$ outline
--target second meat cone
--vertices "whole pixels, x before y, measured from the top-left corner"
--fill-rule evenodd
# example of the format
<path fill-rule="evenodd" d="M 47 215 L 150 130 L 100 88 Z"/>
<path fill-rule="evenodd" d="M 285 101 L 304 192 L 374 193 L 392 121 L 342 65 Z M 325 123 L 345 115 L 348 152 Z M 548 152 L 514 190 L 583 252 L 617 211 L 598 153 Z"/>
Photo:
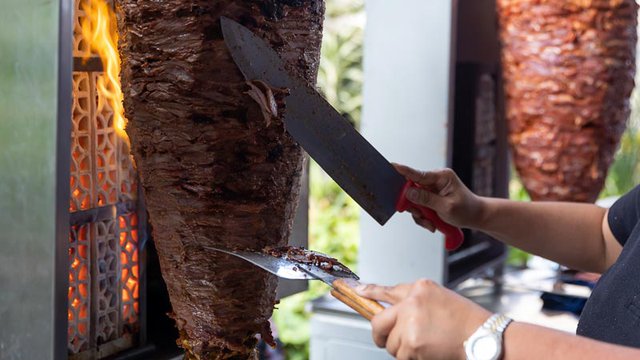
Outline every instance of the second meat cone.
<path fill-rule="evenodd" d="M 219 17 L 225 16 L 241 23 L 269 42 L 290 65 L 290 69 L 314 85 L 318 69 L 324 7 L 322 0 L 296 1 L 265 0 L 261 1 L 149 1 L 117 0 L 122 66 L 122 77 L 128 133 L 139 172 L 164 280 L 167 284 L 175 321 L 180 333 L 179 345 L 185 349 L 187 359 L 246 359 L 255 357 L 256 333 L 268 342 L 273 342 L 268 322 L 275 302 L 276 278 L 237 258 L 203 248 L 214 247 L 261 250 L 268 246 L 281 246 L 287 244 L 297 203 L 303 160 L 302 150 L 286 133 L 282 121 L 286 89 L 275 89 L 262 82 L 247 83 L 231 58 L 222 37 Z"/>
<path fill-rule="evenodd" d="M 525 187 L 533 200 L 552 200 L 594 202 L 602 188 L 630 112 L 629 98 L 634 85 L 635 63 L 635 50 L 637 38 L 637 4 L 634 0 L 497 0 L 502 48 L 502 58 L 509 137 L 515 165 Z"/>

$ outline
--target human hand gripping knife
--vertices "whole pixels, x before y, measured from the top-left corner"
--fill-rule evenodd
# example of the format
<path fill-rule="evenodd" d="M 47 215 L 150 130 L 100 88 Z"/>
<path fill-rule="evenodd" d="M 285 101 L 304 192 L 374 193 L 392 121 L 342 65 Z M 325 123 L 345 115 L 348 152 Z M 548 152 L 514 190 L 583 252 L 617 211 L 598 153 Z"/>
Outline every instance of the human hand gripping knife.
<path fill-rule="evenodd" d="M 277 256 L 269 253 L 211 248 L 207 247 L 207 249 L 223 252 L 241 258 L 281 278 L 297 280 L 321 280 L 332 287 L 331 294 L 336 298 L 353 309 L 369 321 L 385 308 L 376 301 L 359 296 L 354 290 L 359 284 L 359 277 L 348 268 L 326 255 L 308 250 L 299 249 L 300 254 L 296 256 L 285 252 Z M 316 260 L 301 262 L 300 259 L 305 259 L 305 255 L 310 255 Z"/>
<path fill-rule="evenodd" d="M 366 139 L 314 89 L 303 80 L 285 70 L 286 65 L 269 45 L 246 28 L 232 20 L 222 17 L 221 22 L 224 39 L 236 64 L 248 81 L 260 80 L 273 87 L 289 89 L 290 93 L 285 100 L 287 108 L 283 120 L 287 131 L 328 174 L 365 210 L 383 226 L 396 211 L 402 212 L 411 208 L 418 209 L 426 219 L 430 220 L 438 230 L 445 235 L 445 245 L 447 250 L 454 250 L 463 243 L 463 234 L 461 230 L 443 221 L 433 210 L 407 202 L 405 194 L 409 188 L 418 186 L 404 178 Z"/>

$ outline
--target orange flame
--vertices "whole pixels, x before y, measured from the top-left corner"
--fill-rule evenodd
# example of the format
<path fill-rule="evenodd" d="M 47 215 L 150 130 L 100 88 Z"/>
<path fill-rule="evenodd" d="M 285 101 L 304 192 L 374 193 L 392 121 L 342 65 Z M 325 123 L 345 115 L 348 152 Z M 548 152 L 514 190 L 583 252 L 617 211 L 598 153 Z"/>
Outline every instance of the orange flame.
<path fill-rule="evenodd" d="M 126 126 L 127 121 L 124 115 L 123 98 L 119 76 L 121 60 L 117 49 L 118 37 L 115 13 L 110 5 L 104 0 L 81 0 L 81 7 L 85 14 L 81 19 L 80 25 L 83 37 L 91 49 L 91 54 L 85 56 L 84 61 L 91 56 L 97 55 L 101 60 L 103 68 L 103 74 L 97 78 L 98 104 L 98 109 L 105 107 L 105 101 L 113 112 L 113 125 L 116 132 L 124 141 L 127 148 L 130 142 L 124 130 Z M 133 213 L 129 228 L 126 220 L 122 215 L 119 219 L 121 252 L 120 288 L 122 301 L 127 303 L 121 305 L 123 310 L 122 320 L 129 323 L 137 321 L 139 306 L 138 281 L 139 277 L 137 239 L 135 228 L 137 220 Z M 69 289 L 68 297 L 73 311 L 68 312 L 69 321 L 77 313 L 80 318 L 88 316 L 81 300 L 88 297 L 88 288 L 83 283 L 77 286 L 73 284 Z M 70 273 L 70 284 L 75 281 L 87 279 L 87 272 L 85 268 L 81 268 L 78 272 L 77 279 L 73 277 L 75 273 Z M 81 266 L 87 267 L 77 259 L 73 259 L 70 270 L 75 271 Z M 82 255 L 86 248 L 79 246 L 78 250 L 83 259 L 88 259 L 87 254 Z M 129 264 L 128 254 L 132 257 L 130 262 L 136 264 Z M 79 301 L 77 293 L 83 296 Z M 128 311 L 133 305 L 134 312 Z M 78 197 L 79 193 L 72 194 Z"/>
<path fill-rule="evenodd" d="M 82 2 L 82 8 L 86 13 L 81 22 L 82 35 L 88 43 L 92 52 L 96 53 L 102 61 L 105 76 L 99 78 L 97 85 L 98 90 L 107 101 L 113 110 L 113 117 L 115 128 L 119 135 L 128 141 L 128 137 L 124 131 L 127 121 L 124 115 L 123 98 L 119 76 L 121 60 L 117 49 L 118 37 L 116 18 L 115 14 L 111 7 L 103 0 L 90 0 Z M 85 60 L 90 56 L 86 55 Z"/>

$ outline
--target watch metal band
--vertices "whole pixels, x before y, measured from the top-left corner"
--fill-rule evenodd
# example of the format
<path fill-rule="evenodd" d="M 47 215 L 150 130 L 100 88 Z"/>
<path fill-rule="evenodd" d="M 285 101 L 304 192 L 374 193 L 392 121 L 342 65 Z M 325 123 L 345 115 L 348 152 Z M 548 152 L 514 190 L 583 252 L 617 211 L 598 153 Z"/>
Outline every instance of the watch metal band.
<path fill-rule="evenodd" d="M 464 343 L 464 347 L 467 360 L 497 360 L 502 359 L 503 351 L 503 334 L 506 328 L 512 321 L 512 319 L 503 314 L 495 313 L 484 322 Z M 492 349 L 488 353 L 481 350 L 478 354 L 479 349 Z M 489 345 L 492 341 L 494 345 Z"/>
<path fill-rule="evenodd" d="M 482 327 L 491 331 L 499 333 L 503 333 L 506 328 L 513 320 L 505 315 L 504 314 L 494 313 L 482 326 Z"/>

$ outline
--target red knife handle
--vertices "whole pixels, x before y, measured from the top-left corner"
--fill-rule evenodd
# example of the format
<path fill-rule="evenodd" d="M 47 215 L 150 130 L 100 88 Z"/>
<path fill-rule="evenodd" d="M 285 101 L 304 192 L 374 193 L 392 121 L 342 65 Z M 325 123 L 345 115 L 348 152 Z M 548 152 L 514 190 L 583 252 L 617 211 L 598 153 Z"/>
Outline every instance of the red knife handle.
<path fill-rule="evenodd" d="M 461 246 L 464 240 L 463 232 L 458 228 L 443 221 L 434 210 L 429 208 L 412 203 L 406 197 L 406 193 L 411 187 L 420 188 L 419 185 L 409 180 L 405 185 L 396 204 L 396 211 L 403 212 L 411 208 L 418 209 L 424 218 L 432 222 L 437 230 L 441 232 L 445 235 L 445 246 L 447 250 L 454 250 Z"/>

